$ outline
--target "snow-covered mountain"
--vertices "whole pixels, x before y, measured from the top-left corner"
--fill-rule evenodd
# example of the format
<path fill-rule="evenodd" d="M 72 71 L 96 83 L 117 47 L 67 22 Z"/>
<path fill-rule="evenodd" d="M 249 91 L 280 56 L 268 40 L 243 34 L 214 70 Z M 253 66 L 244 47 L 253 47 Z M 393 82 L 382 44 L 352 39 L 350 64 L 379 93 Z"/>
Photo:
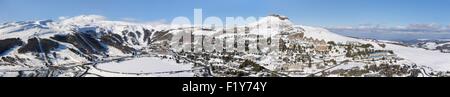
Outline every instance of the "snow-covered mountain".
<path fill-rule="evenodd" d="M 98 57 L 115 56 L 119 56 L 133 53 L 135 51 L 149 46 L 150 43 L 156 41 L 152 39 L 157 36 L 155 32 L 161 31 L 163 34 L 163 30 L 156 31 L 152 26 L 132 23 L 116 21 L 107 21 L 104 17 L 93 15 L 86 16 L 84 15 L 58 21 L 44 20 L 46 21 L 36 21 L 20 22 L 6 23 L 0 27 L 0 39 L 4 45 L 2 45 L 1 56 L 4 57 L 2 61 L 11 63 L 31 66 L 49 64 L 57 65 L 92 61 Z M 43 58 L 49 62 L 44 62 L 38 58 Z M 9 59 L 16 59 L 14 60 L 7 60 Z"/>
<path fill-rule="evenodd" d="M 179 76 L 309 76 L 445 76 L 450 70 L 450 54 L 399 45 L 384 41 L 357 39 L 339 35 L 322 28 L 299 25 L 294 25 L 287 17 L 279 15 L 271 15 L 241 27 L 229 28 L 216 27 L 212 28 L 180 28 L 164 26 L 155 26 L 144 24 L 119 21 L 109 21 L 105 17 L 94 15 L 84 15 L 60 20 L 47 20 L 4 23 L 0 28 L 0 75 L 7 76 L 175 76 L 169 74 L 180 74 Z M 260 47 L 256 45 L 244 45 L 245 49 L 257 48 L 260 52 L 231 53 L 220 50 L 210 53 L 177 52 L 168 44 L 173 44 L 172 38 L 182 31 L 192 32 L 192 35 L 205 35 L 224 40 L 224 43 L 236 43 L 237 35 L 243 33 L 222 33 L 226 32 L 246 32 L 244 37 L 238 37 L 246 40 L 259 40 L 251 35 L 258 35 L 270 37 L 277 35 L 281 36 L 280 39 L 266 39 L 279 43 L 280 50 L 273 50 L 268 47 Z M 131 61 L 123 64 L 105 65 L 111 63 L 134 59 L 142 61 Z M 198 42 L 192 42 L 192 45 L 201 45 L 200 51 L 211 46 L 203 46 L 203 41 Z M 136 64 L 152 64 L 157 67 L 149 67 L 130 64 L 130 62 Z M 153 69 L 142 69 L 144 68 L 161 68 L 168 71 L 161 71 Z M 168 69 L 181 66 L 180 70 Z M 135 58 L 137 57 L 151 57 L 144 62 L 145 58 Z M 161 57 L 164 61 L 154 60 Z M 134 68 L 137 71 L 130 70 Z M 164 65 L 163 63 L 172 65 Z"/>
<path fill-rule="evenodd" d="M 450 39 L 433 39 L 435 40 L 429 39 L 417 39 L 419 40 L 411 41 L 410 41 L 409 45 L 410 44 L 414 47 L 422 48 L 428 50 L 439 51 L 443 53 L 450 53 Z"/>

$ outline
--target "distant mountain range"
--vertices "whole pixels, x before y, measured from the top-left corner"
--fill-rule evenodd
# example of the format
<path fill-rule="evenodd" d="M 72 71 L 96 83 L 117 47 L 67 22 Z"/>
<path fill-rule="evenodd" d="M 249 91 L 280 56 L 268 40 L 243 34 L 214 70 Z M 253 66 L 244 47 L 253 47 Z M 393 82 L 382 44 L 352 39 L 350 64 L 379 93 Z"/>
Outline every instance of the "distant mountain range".
<path fill-rule="evenodd" d="M 443 53 L 450 53 L 450 39 L 417 39 L 419 40 L 409 41 L 405 41 L 405 43 L 412 45 L 414 47 L 423 48 L 429 50 L 439 51 Z"/>

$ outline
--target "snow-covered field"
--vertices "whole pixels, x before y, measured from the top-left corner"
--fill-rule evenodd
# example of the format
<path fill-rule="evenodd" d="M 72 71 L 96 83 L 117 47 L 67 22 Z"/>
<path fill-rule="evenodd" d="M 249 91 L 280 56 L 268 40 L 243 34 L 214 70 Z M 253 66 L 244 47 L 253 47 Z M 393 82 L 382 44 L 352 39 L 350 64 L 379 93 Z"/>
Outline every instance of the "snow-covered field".
<path fill-rule="evenodd" d="M 194 72 L 189 71 L 193 69 L 193 65 L 191 64 L 176 63 L 176 61 L 174 60 L 168 59 L 164 59 L 153 57 L 143 57 L 141 58 L 136 58 L 134 59 L 121 62 L 114 62 L 99 64 L 95 66 L 96 68 L 92 70 L 88 71 L 91 73 L 97 74 L 101 76 L 157 76 L 168 77 L 172 76 L 183 77 L 190 77 L 194 76 Z"/>
<path fill-rule="evenodd" d="M 117 63 L 118 62 L 114 62 L 102 64 L 97 65 L 97 67 L 105 70 L 115 71 L 119 72 L 132 73 L 139 73 L 158 72 L 176 71 L 183 70 L 188 70 L 192 69 L 192 65 L 188 64 L 179 64 L 177 63 L 173 60 L 167 59 L 163 59 L 152 57 L 141 57 L 143 58 L 138 58 L 130 60 Z"/>
<path fill-rule="evenodd" d="M 397 45 L 389 44 L 387 46 L 386 44 L 386 49 L 388 49 L 392 50 L 399 56 L 403 58 L 405 58 L 419 65 L 422 65 L 430 67 L 437 71 L 450 71 L 450 54 L 448 53 L 443 53 L 436 51 L 431 51 L 423 49 L 417 48 L 406 47 Z"/>

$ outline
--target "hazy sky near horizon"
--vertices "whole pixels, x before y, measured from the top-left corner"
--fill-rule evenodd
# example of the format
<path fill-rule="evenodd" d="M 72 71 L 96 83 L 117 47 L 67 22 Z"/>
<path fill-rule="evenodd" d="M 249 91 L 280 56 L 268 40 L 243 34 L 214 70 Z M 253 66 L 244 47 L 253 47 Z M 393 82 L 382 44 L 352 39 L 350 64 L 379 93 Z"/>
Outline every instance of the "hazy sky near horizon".
<path fill-rule="evenodd" d="M 192 18 L 194 13 L 194 8 L 201 8 L 203 11 L 203 17 L 216 16 L 221 18 L 241 16 L 246 17 L 252 16 L 257 17 L 265 16 L 272 13 L 276 13 L 288 16 L 295 24 L 328 27 L 358 27 L 361 25 L 377 25 L 393 27 L 400 26 L 407 26 L 419 24 L 427 27 L 424 28 L 434 28 L 437 24 L 439 29 L 449 29 L 450 19 L 450 0 L 0 0 L 0 22 L 22 21 L 29 20 L 56 19 L 62 16 L 71 17 L 73 16 L 95 14 L 104 16 L 111 20 L 122 20 L 151 22 L 152 21 L 161 21 L 170 22 L 174 17 L 183 16 Z"/>

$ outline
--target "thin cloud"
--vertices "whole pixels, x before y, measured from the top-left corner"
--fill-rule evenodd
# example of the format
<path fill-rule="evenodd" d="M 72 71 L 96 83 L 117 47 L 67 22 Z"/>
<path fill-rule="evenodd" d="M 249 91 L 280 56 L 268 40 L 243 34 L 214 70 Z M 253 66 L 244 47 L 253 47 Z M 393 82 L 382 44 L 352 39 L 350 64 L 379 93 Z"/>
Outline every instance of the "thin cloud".
<path fill-rule="evenodd" d="M 334 31 L 345 32 L 352 32 L 379 33 L 397 33 L 414 34 L 418 34 L 437 33 L 449 33 L 450 35 L 450 25 L 446 26 L 434 23 L 429 23 L 431 24 L 409 24 L 405 26 L 395 26 L 393 27 L 385 26 L 377 24 L 365 24 L 354 26 L 344 26 L 330 27 L 326 27 L 329 29 Z"/>
<path fill-rule="evenodd" d="M 397 26 L 388 26 L 377 24 L 363 24 L 355 26 L 346 26 L 326 27 L 326 28 L 333 32 L 335 32 L 343 35 L 364 38 L 384 39 L 393 40 L 405 40 L 426 39 L 450 39 L 450 25 L 443 25 L 434 23 L 431 23 L 427 24 L 412 24 Z"/>

